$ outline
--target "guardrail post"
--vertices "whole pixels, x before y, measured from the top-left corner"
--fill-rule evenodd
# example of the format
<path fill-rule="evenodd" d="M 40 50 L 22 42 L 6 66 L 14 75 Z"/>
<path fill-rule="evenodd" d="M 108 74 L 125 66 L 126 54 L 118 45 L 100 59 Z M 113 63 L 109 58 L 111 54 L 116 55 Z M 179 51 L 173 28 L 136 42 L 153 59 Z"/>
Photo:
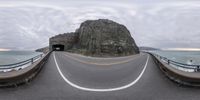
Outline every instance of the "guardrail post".
<path fill-rule="evenodd" d="M 33 58 L 31 58 L 31 62 L 33 65 Z"/>
<path fill-rule="evenodd" d="M 200 72 L 200 66 L 197 66 L 196 72 Z"/>
<path fill-rule="evenodd" d="M 167 60 L 167 64 L 169 65 L 170 64 L 170 60 Z"/>

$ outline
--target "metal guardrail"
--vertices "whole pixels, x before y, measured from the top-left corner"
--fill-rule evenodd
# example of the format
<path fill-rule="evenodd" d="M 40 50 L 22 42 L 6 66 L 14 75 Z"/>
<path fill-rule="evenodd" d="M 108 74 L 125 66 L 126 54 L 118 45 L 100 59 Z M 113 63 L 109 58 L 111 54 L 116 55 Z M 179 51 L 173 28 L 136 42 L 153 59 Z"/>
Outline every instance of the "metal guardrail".
<path fill-rule="evenodd" d="M 39 54 L 41 55 L 38 55 L 34 57 L 24 61 L 12 64 L 2 65 L 0 65 L 0 71 L 7 72 L 8 71 L 15 70 L 19 70 L 24 68 L 28 66 L 29 65 L 33 64 L 33 63 L 41 58 L 42 58 L 43 54 Z"/>
<path fill-rule="evenodd" d="M 200 72 L 200 65 L 192 65 L 186 64 L 171 60 L 167 58 L 154 53 L 149 52 L 147 53 L 151 53 L 151 54 L 165 63 L 172 66 L 173 67 L 177 68 L 177 69 L 189 72 Z"/>

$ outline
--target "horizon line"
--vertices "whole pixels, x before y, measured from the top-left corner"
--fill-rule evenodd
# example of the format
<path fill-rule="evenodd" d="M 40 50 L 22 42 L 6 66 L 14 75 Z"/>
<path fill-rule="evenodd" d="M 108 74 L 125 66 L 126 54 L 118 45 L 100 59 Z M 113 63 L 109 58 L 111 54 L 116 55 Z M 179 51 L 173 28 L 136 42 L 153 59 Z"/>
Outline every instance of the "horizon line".
<path fill-rule="evenodd" d="M 200 48 L 164 48 L 160 50 L 168 50 L 181 51 L 200 51 Z"/>

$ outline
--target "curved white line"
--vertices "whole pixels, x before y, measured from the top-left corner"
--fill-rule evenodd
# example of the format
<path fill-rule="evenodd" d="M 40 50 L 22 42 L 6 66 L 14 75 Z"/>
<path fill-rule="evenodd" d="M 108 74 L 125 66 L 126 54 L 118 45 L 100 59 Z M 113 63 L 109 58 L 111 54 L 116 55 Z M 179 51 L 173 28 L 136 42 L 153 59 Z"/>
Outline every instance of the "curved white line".
<path fill-rule="evenodd" d="M 125 89 L 130 87 L 139 81 L 139 80 L 142 76 L 145 71 L 146 68 L 148 63 L 149 58 L 149 54 L 148 56 L 144 67 L 142 71 L 138 77 L 136 78 L 138 79 L 136 79 L 132 82 L 124 86 L 119 87 L 115 88 L 102 89 L 88 88 L 79 86 L 69 81 L 63 74 L 61 70 L 58 65 L 55 55 L 55 53 L 53 53 L 54 58 L 57 69 L 59 73 L 66 83 L 67 83 L 73 87 L 78 89 L 86 91 L 101 92 L 107 92 L 120 90 Z"/>

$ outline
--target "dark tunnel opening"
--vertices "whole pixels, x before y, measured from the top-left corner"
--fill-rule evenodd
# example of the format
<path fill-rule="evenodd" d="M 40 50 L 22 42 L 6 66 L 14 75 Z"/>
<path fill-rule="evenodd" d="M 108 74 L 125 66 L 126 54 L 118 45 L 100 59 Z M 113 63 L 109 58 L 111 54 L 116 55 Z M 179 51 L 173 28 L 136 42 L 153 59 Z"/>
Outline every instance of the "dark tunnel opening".
<path fill-rule="evenodd" d="M 55 51 L 64 51 L 64 45 L 58 44 L 54 45 L 52 45 L 52 50 Z"/>

